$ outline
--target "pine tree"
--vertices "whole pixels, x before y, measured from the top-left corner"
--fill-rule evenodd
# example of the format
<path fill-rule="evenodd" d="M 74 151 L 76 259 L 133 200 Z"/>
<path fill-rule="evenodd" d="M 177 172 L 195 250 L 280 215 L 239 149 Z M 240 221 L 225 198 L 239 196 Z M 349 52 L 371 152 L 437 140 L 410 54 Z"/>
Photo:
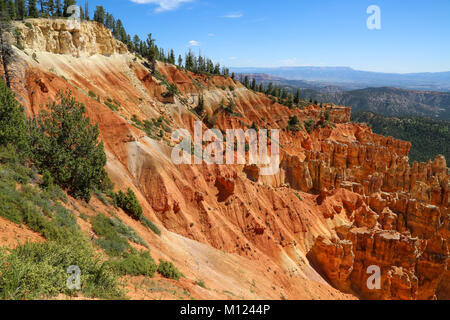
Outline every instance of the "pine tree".
<path fill-rule="evenodd" d="M 181 67 L 183 66 L 183 59 L 181 55 L 179 55 L 178 60 L 178 66 Z"/>
<path fill-rule="evenodd" d="M 297 88 L 294 100 L 294 103 L 297 104 L 300 102 L 300 90 L 298 89 Z"/>
<path fill-rule="evenodd" d="M 38 11 L 36 7 L 36 0 L 28 0 L 28 16 L 33 18 L 37 18 L 38 16 Z"/>
<path fill-rule="evenodd" d="M 273 84 L 271 81 L 268 85 L 266 93 L 268 95 L 273 95 Z"/>
<path fill-rule="evenodd" d="M 27 13 L 25 2 L 25 0 L 17 0 L 15 1 L 16 9 L 16 19 L 23 20 L 25 17 Z"/>
<path fill-rule="evenodd" d="M 0 77 L 0 145 L 5 145 L 12 144 L 18 149 L 16 150 L 25 152 L 27 149 L 27 133 L 25 116 L 23 107 L 18 104 L 14 95 L 3 80 Z"/>
<path fill-rule="evenodd" d="M 155 46 L 154 42 L 155 42 L 153 38 L 151 33 L 149 33 L 146 42 L 147 42 L 147 46 L 148 50 L 146 58 L 147 58 L 150 64 L 150 69 L 153 74 L 156 70 L 156 61 L 158 53 L 158 48 Z"/>
<path fill-rule="evenodd" d="M 9 18 L 9 19 L 14 20 L 16 19 L 16 14 L 15 5 L 13 0 L 8 0 L 7 3 L 7 10 Z"/>
<path fill-rule="evenodd" d="M 258 90 L 259 92 L 264 93 L 265 91 L 264 84 L 262 83 L 260 83 Z"/>
<path fill-rule="evenodd" d="M 194 58 L 191 50 L 189 50 L 189 51 L 186 55 L 185 62 L 185 66 L 186 70 L 191 71 L 193 71 L 194 63 Z"/>
<path fill-rule="evenodd" d="M 4 76 L 6 83 L 7 87 L 11 87 L 10 79 L 11 77 L 10 70 L 9 66 L 12 61 L 13 57 L 13 50 L 9 38 L 8 33 L 12 33 L 13 29 L 10 18 L 6 10 L 2 10 L 0 13 L 0 56 L 1 64 L 3 68 L 4 72 Z M 7 5 L 4 3 L 3 1 L 3 5 Z"/>
<path fill-rule="evenodd" d="M 244 79 L 244 86 L 247 88 L 249 88 L 250 84 L 249 79 L 250 78 L 246 75 Z"/>
<path fill-rule="evenodd" d="M 105 14 L 104 23 L 106 27 L 112 30 L 115 28 L 115 20 L 112 14 L 106 13 Z M 95 16 L 94 14 L 94 18 L 95 20 Z M 101 19 L 100 17 L 99 19 Z"/>
<path fill-rule="evenodd" d="M 256 91 L 257 85 L 256 80 L 254 77 L 252 80 L 251 89 L 255 91 Z"/>
<path fill-rule="evenodd" d="M 63 13 L 63 9 L 62 7 L 61 0 L 56 0 L 55 7 L 55 16 L 58 17 L 62 17 Z"/>
<path fill-rule="evenodd" d="M 171 49 L 169 57 L 169 63 L 171 64 L 175 64 L 175 54 L 173 49 Z"/>
<path fill-rule="evenodd" d="M 30 120 L 29 126 L 32 161 L 41 172 L 48 171 L 59 186 L 68 190 L 71 195 L 89 201 L 95 187 L 101 191 L 109 180 L 105 170 L 106 160 L 103 143 L 98 140 L 99 134 L 98 125 L 92 126 L 89 118 L 85 117 L 85 107 L 71 98 L 70 93 L 58 95 L 59 101 L 48 105 L 48 111 L 42 111 L 37 118 Z"/>
<path fill-rule="evenodd" d="M 102 24 L 106 23 L 105 22 L 105 11 L 103 7 L 104 6 L 97 6 L 94 12 L 93 20 Z"/>

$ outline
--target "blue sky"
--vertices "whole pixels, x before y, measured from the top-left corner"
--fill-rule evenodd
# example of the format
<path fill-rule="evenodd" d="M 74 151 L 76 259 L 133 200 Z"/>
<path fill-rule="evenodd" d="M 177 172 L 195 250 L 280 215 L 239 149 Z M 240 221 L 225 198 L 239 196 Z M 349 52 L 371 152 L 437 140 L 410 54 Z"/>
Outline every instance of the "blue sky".
<path fill-rule="evenodd" d="M 347 66 L 362 70 L 401 73 L 450 71 L 450 0 L 444 0 L 319 0 L 313 1 L 293 0 L 112 0 L 89 0 L 91 15 L 96 5 L 102 5 L 117 18 L 123 21 L 128 33 L 137 34 L 144 39 L 147 33 L 152 33 L 161 47 L 175 49 L 176 53 L 184 53 L 191 48 L 227 66 L 265 67 L 288 66 Z M 369 16 L 366 11 L 369 5 L 378 5 L 381 10 L 381 30 L 369 30 L 365 24 Z"/>

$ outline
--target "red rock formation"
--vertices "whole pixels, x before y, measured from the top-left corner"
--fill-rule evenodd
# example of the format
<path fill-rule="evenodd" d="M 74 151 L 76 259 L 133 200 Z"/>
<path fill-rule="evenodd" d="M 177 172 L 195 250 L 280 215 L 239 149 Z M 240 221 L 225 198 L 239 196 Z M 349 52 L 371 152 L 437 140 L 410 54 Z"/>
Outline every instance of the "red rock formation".
<path fill-rule="evenodd" d="M 448 241 L 450 236 L 449 181 L 447 165 L 443 156 L 427 163 L 407 163 L 411 143 L 374 134 L 368 126 L 349 123 L 351 108 L 309 105 L 303 109 L 290 109 L 273 101 L 263 94 L 250 91 L 230 78 L 215 76 L 211 77 L 185 72 L 171 65 L 158 63 L 158 72 L 177 87 L 179 94 L 166 101 L 160 95 L 167 91 L 164 82 L 153 77 L 139 58 L 124 53 L 122 44 L 102 37 L 99 45 L 96 41 L 85 53 L 82 47 L 76 47 L 76 53 L 84 58 L 43 56 L 39 65 L 25 54 L 18 52 L 21 60 L 15 83 L 26 85 L 15 90 L 30 116 L 35 114 L 62 89 L 70 89 L 76 99 L 85 104 L 90 119 L 97 124 L 108 155 L 108 172 L 117 187 L 132 186 L 144 208 L 144 214 L 159 224 L 176 244 L 162 237 L 158 249 L 163 257 L 169 247 L 171 258 L 185 261 L 187 249 L 193 266 L 185 266 L 185 273 L 201 278 L 194 265 L 198 261 L 212 265 L 203 278 L 215 274 L 242 278 L 236 268 L 255 269 L 245 276 L 272 284 L 261 289 L 260 298 L 280 298 L 281 293 L 288 298 L 304 298 L 305 291 L 318 292 L 313 297 L 330 297 L 323 293 L 334 290 L 325 283 L 321 276 L 339 290 L 367 299 L 428 299 L 449 297 Z M 254 122 L 260 127 L 280 129 L 281 162 L 279 174 L 272 176 L 260 176 L 260 166 L 176 165 L 169 159 L 173 142 L 164 130 L 153 135 L 136 128 L 130 119 L 134 115 L 143 120 L 160 120 L 171 129 L 184 128 L 193 133 L 193 121 L 199 120 L 191 111 L 200 94 L 204 95 L 206 112 L 218 129 L 247 128 Z M 310 133 L 284 130 L 293 114 L 303 121 L 311 119 L 319 125 Z M 367 285 L 369 266 L 379 266 L 381 273 L 381 289 L 372 291 Z M 25 36 L 30 37 L 27 45 L 51 43 L 23 28 Z M 222 109 L 220 101 L 235 101 L 234 116 Z M 114 99 L 121 105 L 115 113 L 103 103 L 107 98 Z M 102 56 L 88 57 L 102 43 L 109 45 L 95 53 L 117 53 L 110 57 Z M 215 279 L 220 292 L 226 289 L 226 282 Z M 324 123 L 324 112 L 329 112 L 331 125 Z M 98 100 L 88 96 L 89 90 L 98 94 Z M 223 261 L 234 261 L 237 265 L 223 265 Z M 96 32 L 107 34 L 104 29 L 95 27 Z M 209 258 L 213 251 L 219 262 Z M 327 289 L 319 290 L 318 280 Z M 275 295 L 271 286 L 281 289 Z M 67 45 L 76 46 L 76 42 L 69 41 Z M 60 49 L 51 47 L 50 53 Z"/>

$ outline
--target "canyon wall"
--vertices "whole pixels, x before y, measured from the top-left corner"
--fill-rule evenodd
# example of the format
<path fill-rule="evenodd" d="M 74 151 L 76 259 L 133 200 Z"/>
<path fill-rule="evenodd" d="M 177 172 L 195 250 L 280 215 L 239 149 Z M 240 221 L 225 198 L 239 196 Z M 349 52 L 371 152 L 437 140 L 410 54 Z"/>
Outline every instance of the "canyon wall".
<path fill-rule="evenodd" d="M 289 108 L 260 93 L 253 92 L 229 77 L 198 75 L 169 64 L 158 63 L 159 75 L 151 75 L 141 58 L 129 53 L 121 43 L 113 39 L 109 30 L 92 21 L 83 23 L 80 30 L 68 30 L 64 20 L 31 19 L 27 21 L 31 26 L 17 24 L 24 51 L 17 49 L 15 92 L 30 116 L 37 114 L 48 101 L 53 101 L 59 90 L 70 90 L 77 100 L 85 104 L 89 118 L 98 124 L 108 157 L 107 169 L 118 190 L 130 186 L 136 193 L 147 217 L 156 222 L 165 234 L 205 245 L 217 254 L 209 260 L 201 249 L 175 247 L 179 242 L 170 242 L 163 236 L 157 249 L 185 267 L 183 273 L 192 278 L 206 278 L 220 291 L 225 290 L 227 282 L 219 280 L 225 276 L 251 283 L 252 278 L 263 284 L 257 291 L 257 298 L 298 298 L 431 299 L 449 299 L 448 243 L 450 223 L 448 170 L 444 157 L 438 157 L 428 163 L 407 163 L 411 143 L 374 134 L 368 126 L 350 123 L 351 108 L 329 104 Z M 261 165 L 175 165 L 171 160 L 171 151 L 175 144 L 170 137 L 173 130 L 181 128 L 193 133 L 193 121 L 203 121 L 203 130 L 213 127 L 223 130 L 234 128 L 280 129 L 281 170 L 273 176 L 260 176 Z M 377 265 L 381 272 L 381 288 L 372 290 L 367 287 L 368 268 Z M 294 115 L 300 119 L 300 131 L 288 131 L 288 121 Z M 201 94 L 205 102 L 205 114 L 200 117 L 194 112 Z M 168 99 L 162 95 L 167 91 L 166 83 L 174 84 L 179 92 Z M 223 254 L 223 261 L 236 256 L 226 272 L 217 257 Z M 197 263 L 206 259 L 210 265 L 207 275 Z M 185 264 L 186 249 L 196 266 Z M 303 121 L 312 121 L 314 128 L 308 133 Z M 230 101 L 234 102 L 232 113 L 222 107 Z M 141 125 L 145 120 L 152 124 L 147 131 Z M 239 275 L 242 269 L 255 271 L 244 276 Z"/>

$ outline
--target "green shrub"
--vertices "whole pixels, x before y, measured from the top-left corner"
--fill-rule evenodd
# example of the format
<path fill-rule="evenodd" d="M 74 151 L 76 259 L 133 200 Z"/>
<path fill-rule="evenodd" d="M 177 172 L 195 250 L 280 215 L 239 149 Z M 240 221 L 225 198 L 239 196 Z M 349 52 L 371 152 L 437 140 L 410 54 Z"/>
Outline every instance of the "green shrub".
<path fill-rule="evenodd" d="M 104 249 L 107 254 L 114 256 L 118 256 L 130 248 L 130 246 L 126 238 L 121 236 L 114 227 L 114 224 L 111 219 L 102 214 L 99 214 L 91 218 L 91 222 L 93 230 L 99 238 L 96 241 L 97 245 Z"/>
<path fill-rule="evenodd" d="M 105 169 L 106 159 L 103 143 L 98 140 L 99 132 L 98 126 L 91 126 L 89 118 L 84 116 L 85 107 L 73 99 L 69 93 L 63 94 L 59 93 L 60 102 L 47 105 L 51 112 L 44 111 L 40 113 L 38 117 L 30 121 L 29 126 L 33 163 L 42 171 L 48 170 L 56 183 L 75 197 L 89 201 L 95 188 L 103 190 L 110 182 Z"/>
<path fill-rule="evenodd" d="M 91 218 L 91 222 L 93 230 L 99 238 L 95 242 L 111 256 L 119 256 L 130 248 L 128 241 L 129 240 L 135 243 L 148 247 L 148 245 L 133 229 L 126 225 L 118 218 L 109 218 L 102 214 L 99 214 Z"/>
<path fill-rule="evenodd" d="M 140 220 L 143 214 L 143 212 L 142 208 L 139 203 L 135 194 L 129 187 L 126 194 L 124 192 L 120 191 L 119 192 L 115 194 L 115 199 L 117 206 L 124 210 L 124 212 L 136 220 Z"/>
<path fill-rule="evenodd" d="M 88 96 L 92 98 L 93 99 L 94 99 L 98 96 L 92 91 L 89 91 L 88 94 Z"/>
<path fill-rule="evenodd" d="M 200 280 L 195 281 L 195 283 L 196 285 L 206 289 L 206 286 L 203 280 L 200 279 Z"/>
<path fill-rule="evenodd" d="M 295 115 L 291 117 L 290 118 L 288 124 L 288 125 L 287 129 L 292 132 L 297 132 L 302 130 L 300 126 L 300 122 L 297 116 Z"/>
<path fill-rule="evenodd" d="M 68 290 L 66 283 L 68 277 L 67 268 L 72 265 L 77 265 L 82 270 L 81 281 L 81 291 L 85 296 L 103 298 L 120 298 L 124 296 L 120 290 L 116 277 L 105 267 L 95 255 L 89 242 L 78 226 L 75 215 L 64 207 L 50 195 L 48 190 L 41 190 L 36 186 L 28 184 L 17 186 L 12 169 L 4 164 L 0 164 L 0 215 L 18 224 L 22 224 L 46 238 L 48 242 L 36 244 L 27 244 L 11 251 L 0 248 L 0 299 L 33 299 L 53 297 L 59 294 L 73 295 L 77 292 Z"/>
<path fill-rule="evenodd" d="M 107 101 L 105 101 L 104 104 L 113 111 L 117 111 L 119 110 L 117 106 Z"/>
<path fill-rule="evenodd" d="M 28 150 L 28 142 L 26 125 L 26 121 L 24 113 L 24 108 L 17 103 L 15 96 L 7 86 L 1 77 L 0 80 L 0 146 L 5 146 L 9 144 L 13 144 L 18 152 L 25 154 Z"/>
<path fill-rule="evenodd" d="M 28 244 L 19 247 L 8 253 L 5 249 L 0 249 L 0 299 L 16 300 L 48 298 L 63 294 L 70 296 L 78 292 L 70 290 L 67 286 L 68 275 L 67 271 L 68 267 L 74 265 L 79 267 L 81 271 L 81 293 L 85 296 L 112 299 L 123 298 L 124 294 L 119 287 L 117 278 L 94 254 L 87 240 L 78 237 L 63 244 L 53 241 L 36 244 Z"/>
<path fill-rule="evenodd" d="M 115 272 L 121 275 L 141 276 L 146 276 L 153 277 L 157 269 L 157 265 L 154 261 L 148 252 L 143 251 L 139 252 L 124 253 L 123 259 L 110 261 L 109 264 Z"/>
<path fill-rule="evenodd" d="M 161 259 L 159 261 L 159 265 L 157 271 L 164 277 L 170 279 L 178 280 L 180 279 L 182 275 L 179 271 L 173 264 L 172 262 L 165 261 Z"/>
<path fill-rule="evenodd" d="M 144 216 L 142 216 L 140 220 L 142 224 L 151 230 L 156 234 L 159 236 L 161 235 L 161 231 L 159 229 L 154 223 Z"/>
<path fill-rule="evenodd" d="M 310 119 L 311 120 L 308 120 L 304 122 L 305 130 L 310 134 L 315 129 L 315 125 L 316 125 L 314 120 Z"/>

